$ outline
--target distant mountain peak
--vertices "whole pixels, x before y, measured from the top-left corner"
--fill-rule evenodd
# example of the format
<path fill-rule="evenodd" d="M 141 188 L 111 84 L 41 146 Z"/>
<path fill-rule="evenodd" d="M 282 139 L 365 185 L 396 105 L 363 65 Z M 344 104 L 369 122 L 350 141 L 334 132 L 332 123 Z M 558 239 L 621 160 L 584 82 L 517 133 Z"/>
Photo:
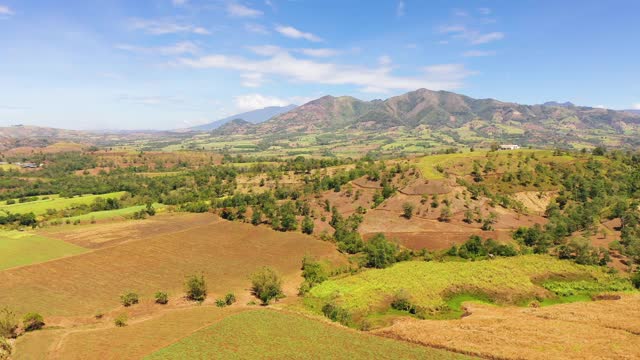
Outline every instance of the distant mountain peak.
<path fill-rule="evenodd" d="M 554 101 L 549 101 L 542 104 L 543 106 L 547 106 L 562 107 L 567 108 L 576 107 L 574 106 L 576 105 L 571 102 L 567 101 L 562 103 Z"/>
<path fill-rule="evenodd" d="M 195 131 L 209 131 L 214 130 L 236 119 L 241 119 L 252 124 L 257 124 L 268 120 L 273 117 L 294 109 L 298 106 L 292 104 L 285 106 L 271 106 L 234 115 L 209 123 L 189 128 L 189 130 Z"/>

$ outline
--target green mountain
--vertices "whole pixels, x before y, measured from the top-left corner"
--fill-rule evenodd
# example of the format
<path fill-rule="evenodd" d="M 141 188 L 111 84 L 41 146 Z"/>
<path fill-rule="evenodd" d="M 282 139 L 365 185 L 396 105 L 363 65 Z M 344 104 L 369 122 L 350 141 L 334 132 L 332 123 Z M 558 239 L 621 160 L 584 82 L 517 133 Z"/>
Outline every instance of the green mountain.
<path fill-rule="evenodd" d="M 555 103 L 539 105 L 524 105 L 490 99 L 475 99 L 451 92 L 421 89 L 384 100 L 364 101 L 351 97 L 338 97 L 326 96 L 303 105 L 293 110 L 275 117 L 257 126 L 256 133 L 265 135 L 283 133 L 319 133 L 332 131 L 361 132 L 376 132 L 401 130 L 410 131 L 427 130 L 449 136 L 462 143 L 486 140 L 508 140 L 525 142 L 529 144 L 545 144 L 578 141 L 596 144 L 610 142 L 612 146 L 636 144 L 640 142 L 640 115 L 627 112 Z"/>

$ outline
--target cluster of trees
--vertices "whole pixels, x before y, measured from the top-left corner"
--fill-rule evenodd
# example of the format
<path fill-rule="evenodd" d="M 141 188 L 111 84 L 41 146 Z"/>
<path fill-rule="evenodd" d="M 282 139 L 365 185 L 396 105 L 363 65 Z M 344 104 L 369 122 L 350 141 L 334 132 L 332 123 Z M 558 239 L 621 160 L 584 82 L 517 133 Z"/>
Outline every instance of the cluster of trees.
<path fill-rule="evenodd" d="M 44 318 L 40 314 L 33 312 L 28 313 L 23 316 L 21 323 L 16 313 L 6 307 L 0 309 L 0 359 L 10 359 L 13 349 L 8 340 L 15 338 L 22 332 L 29 332 L 38 330 L 45 326 Z"/>
<path fill-rule="evenodd" d="M 445 253 L 450 256 L 457 256 L 466 259 L 473 259 L 484 258 L 492 256 L 502 256 L 506 257 L 515 256 L 519 254 L 518 250 L 511 244 L 502 244 L 492 239 L 487 239 L 483 241 L 481 237 L 473 234 L 465 243 L 460 246 L 454 245 Z"/>

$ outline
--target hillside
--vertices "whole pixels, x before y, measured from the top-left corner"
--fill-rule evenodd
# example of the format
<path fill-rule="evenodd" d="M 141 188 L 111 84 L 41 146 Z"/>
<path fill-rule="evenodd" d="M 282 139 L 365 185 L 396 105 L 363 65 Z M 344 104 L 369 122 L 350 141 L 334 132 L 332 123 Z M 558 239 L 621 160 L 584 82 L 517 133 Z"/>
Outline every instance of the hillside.
<path fill-rule="evenodd" d="M 285 113 L 294 109 L 298 106 L 292 104 L 280 107 L 278 106 L 273 106 L 238 114 L 234 115 L 209 123 L 193 127 L 188 130 L 195 131 L 208 131 L 216 129 L 236 119 L 241 119 L 250 123 L 257 124 L 266 121 L 275 116 Z"/>
<path fill-rule="evenodd" d="M 475 139 L 489 141 L 507 137 L 513 140 L 533 144 L 549 145 L 585 140 L 591 143 L 604 142 L 609 136 L 615 139 L 614 143 L 622 145 L 632 145 L 637 143 L 637 135 L 640 128 L 640 116 L 627 112 L 579 106 L 568 103 L 548 103 L 541 105 L 524 105 L 491 99 L 476 99 L 450 92 L 421 89 L 384 100 L 362 101 L 352 97 L 338 97 L 326 96 L 303 105 L 293 110 L 275 117 L 261 124 L 257 130 L 258 134 L 326 132 L 334 130 L 357 131 L 374 131 L 400 129 L 428 130 L 444 134 L 459 142 L 471 142 Z"/>
<path fill-rule="evenodd" d="M 218 135 L 227 135 L 242 134 L 246 134 L 252 131 L 256 127 L 253 123 L 246 121 L 242 119 L 235 119 L 226 123 L 214 130 L 213 129 L 213 134 Z"/>

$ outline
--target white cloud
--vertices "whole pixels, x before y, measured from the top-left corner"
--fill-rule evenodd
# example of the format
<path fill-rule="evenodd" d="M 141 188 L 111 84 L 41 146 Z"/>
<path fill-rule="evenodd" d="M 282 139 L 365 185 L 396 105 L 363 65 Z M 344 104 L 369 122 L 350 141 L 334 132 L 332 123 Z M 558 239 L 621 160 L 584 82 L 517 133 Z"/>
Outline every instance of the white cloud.
<path fill-rule="evenodd" d="M 140 30 L 153 35 L 161 35 L 181 33 L 191 33 L 201 35 L 209 35 L 210 33 L 207 29 L 189 24 L 181 24 L 168 20 L 157 20 L 135 19 L 130 20 L 130 27 L 135 30 Z"/>
<path fill-rule="evenodd" d="M 275 55 L 279 53 L 285 52 L 285 50 L 277 46 L 273 45 L 262 45 L 258 46 L 250 46 L 246 48 L 258 55 L 265 56 L 271 56 Z"/>
<path fill-rule="evenodd" d="M 640 110 L 640 103 L 635 103 L 637 104 L 633 104 L 632 107 L 633 109 Z"/>
<path fill-rule="evenodd" d="M 478 9 L 478 12 L 483 15 L 487 15 L 491 14 L 491 9 L 489 8 L 483 7 Z"/>
<path fill-rule="evenodd" d="M 13 10 L 7 6 L 3 5 L 0 5 L 0 16 L 11 16 L 15 14 Z"/>
<path fill-rule="evenodd" d="M 397 17 L 401 17 L 404 16 L 405 12 L 405 2 L 402 0 L 400 0 L 397 5 L 396 11 L 396 15 Z"/>
<path fill-rule="evenodd" d="M 128 102 L 133 104 L 150 106 L 155 105 L 177 104 L 184 103 L 183 99 L 177 97 L 171 96 L 146 96 L 126 95 L 126 94 L 118 97 L 118 100 L 121 101 Z"/>
<path fill-rule="evenodd" d="M 464 52 L 463 55 L 465 57 L 480 57 L 493 56 L 496 54 L 495 51 L 472 50 L 471 50 Z"/>
<path fill-rule="evenodd" d="M 259 94 L 248 94 L 234 97 L 234 102 L 236 107 L 238 111 L 249 111 L 253 110 L 260 109 L 271 106 L 285 106 L 291 104 L 288 100 L 276 97 L 271 96 L 267 96 Z"/>
<path fill-rule="evenodd" d="M 248 23 L 244 25 L 246 31 L 254 33 L 263 35 L 267 35 L 271 33 L 262 25 L 253 23 Z"/>
<path fill-rule="evenodd" d="M 466 40 L 472 44 L 476 45 L 483 44 L 502 39 L 504 38 L 504 33 L 500 32 L 481 33 L 481 32 L 474 30 L 467 29 L 465 26 L 459 25 L 450 25 L 448 26 L 444 26 L 439 29 L 440 32 L 446 34 L 450 34 L 452 37 Z"/>
<path fill-rule="evenodd" d="M 301 49 L 297 49 L 296 52 L 297 51 L 304 54 L 308 56 L 317 57 L 332 57 L 340 54 L 340 51 L 336 49 L 326 48 L 305 48 Z"/>
<path fill-rule="evenodd" d="M 407 43 L 405 47 L 409 49 L 414 49 L 418 48 L 418 45 L 414 43 L 409 43 L 408 45 Z"/>
<path fill-rule="evenodd" d="M 278 25 L 275 29 L 276 31 L 284 36 L 295 39 L 305 39 L 309 41 L 315 42 L 319 42 L 323 41 L 321 38 L 311 33 L 301 31 L 293 27 L 289 26 L 284 26 Z"/>
<path fill-rule="evenodd" d="M 253 18 L 262 16 L 263 12 L 259 10 L 251 8 L 241 4 L 235 3 L 229 3 L 226 10 L 229 15 L 233 17 L 248 17 Z"/>
<path fill-rule="evenodd" d="M 384 66 L 389 66 L 392 62 L 392 61 L 391 57 L 387 55 L 383 55 L 378 58 L 378 61 L 379 65 Z"/>
<path fill-rule="evenodd" d="M 438 90 L 449 90 L 461 87 L 465 78 L 474 73 L 467 70 L 460 64 L 449 64 L 426 67 L 423 72 L 414 77 L 398 76 L 391 74 L 391 67 L 385 66 L 371 68 L 310 60 L 294 57 L 288 52 L 281 49 L 262 49 L 264 54 L 269 53 L 268 58 L 256 60 L 242 57 L 216 54 L 195 58 L 183 58 L 178 61 L 181 65 L 198 69 L 207 69 L 212 68 L 236 70 L 245 73 L 256 73 L 280 76 L 290 81 L 322 84 L 359 86 L 366 90 L 374 88 L 381 90 L 414 90 L 418 88 L 428 88 Z"/>
<path fill-rule="evenodd" d="M 265 0 L 264 4 L 268 6 L 274 10 L 275 12 L 276 8 L 272 1 L 269 0 Z"/>
<path fill-rule="evenodd" d="M 259 73 L 244 73 L 240 75 L 243 80 L 242 82 L 242 86 L 253 88 L 260 87 L 262 84 L 264 80 L 263 78 L 263 74 Z"/>
<path fill-rule="evenodd" d="M 185 41 L 183 42 L 179 42 L 175 44 L 167 46 L 153 47 L 142 47 L 133 45 L 125 44 L 119 44 L 115 46 L 117 49 L 131 52 L 140 53 L 151 54 L 170 55 L 174 55 L 195 54 L 199 52 L 199 47 L 194 43 L 190 41 Z"/>
<path fill-rule="evenodd" d="M 188 0 L 172 0 L 172 4 L 175 6 L 182 6 L 187 4 Z"/>
<path fill-rule="evenodd" d="M 606 108 L 605 105 L 596 105 L 593 107 L 600 109 L 604 109 Z"/>

